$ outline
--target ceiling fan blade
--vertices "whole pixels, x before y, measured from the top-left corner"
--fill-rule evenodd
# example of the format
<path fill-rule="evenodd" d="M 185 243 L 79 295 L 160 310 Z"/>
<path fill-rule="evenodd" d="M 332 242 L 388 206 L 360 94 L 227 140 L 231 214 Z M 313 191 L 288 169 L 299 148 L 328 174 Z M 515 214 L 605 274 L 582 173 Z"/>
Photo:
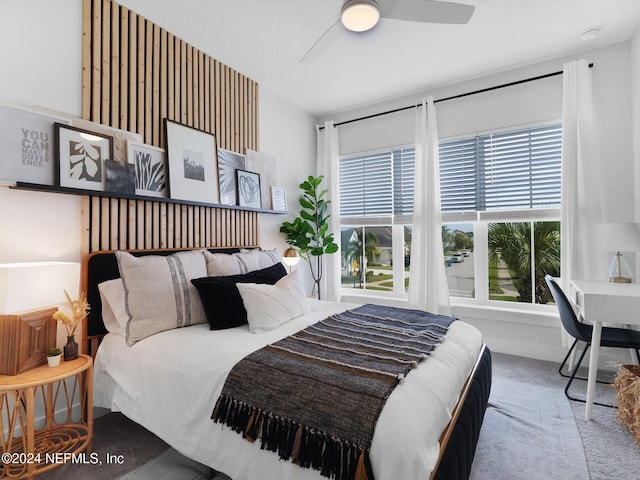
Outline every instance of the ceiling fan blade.
<path fill-rule="evenodd" d="M 458 3 L 448 2 L 436 0 L 379 0 L 380 11 L 382 18 L 419 22 L 453 24 L 464 24 L 468 23 L 475 9 L 475 6 Z"/>
<path fill-rule="evenodd" d="M 301 59 L 299 63 L 312 63 L 320 57 L 345 34 L 339 19 L 310 47 L 310 48 Z"/>

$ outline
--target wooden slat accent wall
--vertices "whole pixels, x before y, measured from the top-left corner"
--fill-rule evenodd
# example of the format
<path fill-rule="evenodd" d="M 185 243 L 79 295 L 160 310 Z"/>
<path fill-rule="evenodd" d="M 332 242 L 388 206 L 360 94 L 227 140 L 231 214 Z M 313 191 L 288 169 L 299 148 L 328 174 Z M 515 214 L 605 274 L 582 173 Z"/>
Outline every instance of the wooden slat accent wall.
<path fill-rule="evenodd" d="M 84 119 L 141 134 L 145 143 L 165 148 L 163 120 L 167 118 L 214 134 L 219 147 L 244 154 L 247 148 L 259 150 L 258 83 L 214 59 L 136 13 L 110 0 L 83 0 L 83 21 L 82 114 Z M 87 197 L 82 209 L 86 237 L 83 241 L 83 253 L 107 249 L 135 249 L 246 245 L 258 245 L 258 213 L 233 209 L 178 204 L 148 200 L 125 200 L 96 196 Z"/>

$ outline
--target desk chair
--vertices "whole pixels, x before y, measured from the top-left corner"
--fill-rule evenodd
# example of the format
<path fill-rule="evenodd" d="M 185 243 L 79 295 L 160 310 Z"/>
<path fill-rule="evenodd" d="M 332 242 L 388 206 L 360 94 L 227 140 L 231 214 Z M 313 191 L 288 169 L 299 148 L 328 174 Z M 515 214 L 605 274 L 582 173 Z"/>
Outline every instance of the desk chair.
<path fill-rule="evenodd" d="M 565 329 L 575 339 L 569 351 L 565 357 L 559 369 L 560 375 L 569 379 L 565 388 L 565 395 L 571 400 L 585 403 L 585 400 L 576 398 L 569 395 L 568 391 L 574 379 L 587 380 L 576 376 L 577 372 L 591 343 L 592 333 L 592 326 L 579 321 L 573 307 L 560 287 L 551 275 L 546 275 L 545 280 L 549 287 L 557 306 L 562 324 Z M 640 365 L 640 331 L 622 328 L 602 327 L 602 332 L 600 346 L 606 347 L 623 348 L 627 349 L 631 348 L 635 350 L 637 359 Z M 569 357 L 579 341 L 585 342 L 586 344 L 571 375 L 564 374 L 562 371 Z M 594 402 L 596 405 L 613 407 L 615 406 Z M 624 323 L 624 319 L 620 319 L 620 323 Z"/>

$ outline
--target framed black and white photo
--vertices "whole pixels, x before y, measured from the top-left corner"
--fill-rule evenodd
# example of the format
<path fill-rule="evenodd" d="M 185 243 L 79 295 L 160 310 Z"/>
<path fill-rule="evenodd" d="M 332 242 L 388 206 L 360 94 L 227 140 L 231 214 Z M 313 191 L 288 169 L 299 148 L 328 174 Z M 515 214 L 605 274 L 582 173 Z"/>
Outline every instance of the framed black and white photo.
<path fill-rule="evenodd" d="M 59 181 L 59 186 L 64 187 L 100 191 L 105 191 L 105 161 L 113 159 L 113 139 L 109 136 L 104 136 L 91 131 L 57 123 L 55 123 Z"/>
<path fill-rule="evenodd" d="M 55 123 L 69 124 L 68 120 L 32 110 L 25 107 L 0 105 L 0 183 L 7 183 L 24 182 L 45 185 L 55 185 L 58 175 L 56 163 L 55 138 Z"/>
<path fill-rule="evenodd" d="M 237 181 L 236 185 L 237 191 L 238 205 L 244 207 L 261 208 L 261 200 L 260 177 L 258 173 L 241 170 L 236 170 L 236 175 Z"/>
<path fill-rule="evenodd" d="M 271 191 L 272 209 L 276 211 L 287 211 L 286 196 L 286 192 L 284 187 L 275 186 L 271 186 Z"/>
<path fill-rule="evenodd" d="M 167 162 L 169 167 L 169 198 L 207 203 L 219 203 L 219 190 L 217 170 L 217 152 L 215 135 L 165 119 L 166 143 Z"/>
<path fill-rule="evenodd" d="M 154 146 L 128 140 L 127 145 L 127 157 L 128 163 L 134 165 L 135 171 L 135 194 L 142 196 L 167 198 L 168 174 L 165 152 L 163 149 Z"/>
<path fill-rule="evenodd" d="M 106 159 L 104 163 L 105 169 L 105 190 L 109 192 L 126 195 L 135 195 L 135 169 L 134 165 L 124 162 Z"/>
<path fill-rule="evenodd" d="M 220 203 L 226 205 L 236 205 L 237 194 L 236 193 L 236 170 L 246 170 L 246 160 L 244 155 L 224 149 L 218 147 L 218 171 L 220 191 Z"/>

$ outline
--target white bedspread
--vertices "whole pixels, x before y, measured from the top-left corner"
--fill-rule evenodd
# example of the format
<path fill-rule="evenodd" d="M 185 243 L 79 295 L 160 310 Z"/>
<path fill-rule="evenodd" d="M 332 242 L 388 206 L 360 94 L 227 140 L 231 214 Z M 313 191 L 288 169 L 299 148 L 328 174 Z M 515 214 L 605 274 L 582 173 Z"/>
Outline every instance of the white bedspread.
<path fill-rule="evenodd" d="M 358 305 L 311 301 L 312 312 L 283 325 L 276 330 L 260 335 L 250 333 L 247 326 L 210 332 L 208 323 L 159 333 L 128 347 L 121 336 L 110 334 L 105 337 L 98 351 L 95 364 L 95 405 L 120 412 L 157 435 L 184 455 L 224 473 L 234 480 L 252 480 L 258 478 L 280 480 L 321 479 L 319 472 L 300 468 L 289 462 L 279 460 L 277 454 L 260 449 L 259 442 L 249 443 L 238 434 L 210 420 L 213 407 L 221 391 L 228 372 L 235 363 L 252 351 L 274 342 L 332 314 Z M 468 324 L 459 321 L 453 323 L 440 346 L 396 387 L 383 409 L 374 434 L 370 455 L 375 480 L 389 480 L 426 478 L 438 459 L 440 435 L 449 421 L 463 385 L 471 370 L 482 346 L 482 337 L 479 331 Z"/>

